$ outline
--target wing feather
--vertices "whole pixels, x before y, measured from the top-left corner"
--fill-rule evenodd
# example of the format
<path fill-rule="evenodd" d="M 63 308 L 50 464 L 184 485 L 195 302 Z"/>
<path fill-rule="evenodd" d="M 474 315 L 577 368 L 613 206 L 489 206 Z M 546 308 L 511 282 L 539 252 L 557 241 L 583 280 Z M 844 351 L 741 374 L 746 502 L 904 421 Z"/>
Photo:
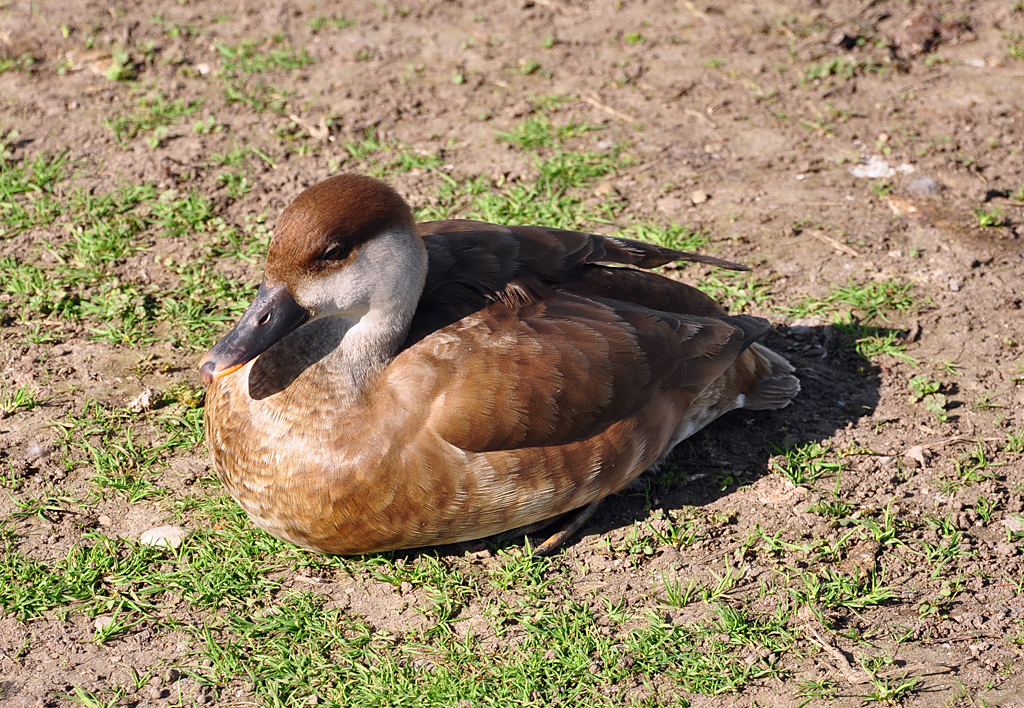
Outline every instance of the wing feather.
<path fill-rule="evenodd" d="M 746 337 L 742 328 L 726 320 L 655 311 L 633 305 L 590 299 L 566 293 L 554 293 L 541 302 L 514 309 L 499 301 L 417 343 L 398 356 L 396 370 L 423 372 L 429 391 L 423 391 L 420 399 L 433 401 L 424 425 L 461 450 L 476 452 L 559 445 L 581 441 L 598 434 L 614 424 L 632 417 L 665 390 L 688 392 L 694 398 L 723 372 L 743 349 Z"/>

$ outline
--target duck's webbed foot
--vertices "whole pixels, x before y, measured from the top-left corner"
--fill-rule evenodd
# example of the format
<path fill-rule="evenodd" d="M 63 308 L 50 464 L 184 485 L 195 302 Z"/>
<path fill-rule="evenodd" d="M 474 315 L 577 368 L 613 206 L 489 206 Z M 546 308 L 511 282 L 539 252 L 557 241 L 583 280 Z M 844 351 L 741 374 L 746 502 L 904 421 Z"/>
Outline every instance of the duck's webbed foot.
<path fill-rule="evenodd" d="M 559 548 L 587 523 L 596 511 L 600 504 L 600 499 L 588 505 L 561 516 L 566 520 L 561 529 L 534 548 L 534 554 L 543 556 L 550 555 Z M 495 542 L 499 544 L 531 535 L 552 525 L 555 519 L 545 519 L 545 520 L 502 533 L 494 537 Z"/>
<path fill-rule="evenodd" d="M 557 532 L 534 549 L 535 555 L 545 556 L 551 554 L 567 541 L 589 521 L 599 507 L 601 499 L 586 506 L 571 512 L 565 525 Z"/>

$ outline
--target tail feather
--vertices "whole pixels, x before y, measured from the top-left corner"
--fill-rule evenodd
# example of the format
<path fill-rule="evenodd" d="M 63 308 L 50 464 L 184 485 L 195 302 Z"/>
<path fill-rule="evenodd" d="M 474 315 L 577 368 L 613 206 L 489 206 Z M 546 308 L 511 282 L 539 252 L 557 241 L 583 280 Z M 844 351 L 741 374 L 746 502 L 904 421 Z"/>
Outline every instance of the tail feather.
<path fill-rule="evenodd" d="M 756 340 L 772 329 L 771 324 L 765 319 L 748 315 L 734 315 L 720 318 L 739 328 L 743 332 L 744 336 L 741 348 L 741 352 L 752 346 Z"/>
<path fill-rule="evenodd" d="M 794 368 L 784 357 L 770 349 L 758 343 L 753 343 L 750 348 L 765 359 L 770 368 L 770 373 L 762 379 L 754 390 L 746 394 L 742 407 L 751 410 L 757 410 L 778 409 L 787 406 L 800 390 L 799 380 L 793 375 Z"/>

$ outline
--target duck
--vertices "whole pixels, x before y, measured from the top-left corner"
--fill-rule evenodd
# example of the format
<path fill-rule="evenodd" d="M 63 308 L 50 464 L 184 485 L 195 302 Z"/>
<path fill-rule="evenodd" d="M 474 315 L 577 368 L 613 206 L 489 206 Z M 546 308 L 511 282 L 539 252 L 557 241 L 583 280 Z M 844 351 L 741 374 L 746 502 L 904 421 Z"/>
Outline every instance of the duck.
<path fill-rule="evenodd" d="M 208 351 L 198 367 L 205 385 L 205 434 L 216 475 L 255 525 L 279 539 L 327 554 L 352 555 L 452 544 L 562 524 L 534 553 L 552 553 L 584 525 L 602 501 L 660 462 L 681 442 L 729 411 L 777 409 L 788 405 L 801 388 L 790 363 L 757 340 L 771 328 L 765 319 L 728 313 L 701 290 L 650 270 L 679 260 L 738 270 L 750 270 L 730 261 L 629 239 L 539 226 L 509 226 L 459 219 L 417 224 L 406 201 L 383 181 L 357 174 L 340 174 L 308 187 L 283 210 L 273 232 L 258 293 L 233 328 Z"/>

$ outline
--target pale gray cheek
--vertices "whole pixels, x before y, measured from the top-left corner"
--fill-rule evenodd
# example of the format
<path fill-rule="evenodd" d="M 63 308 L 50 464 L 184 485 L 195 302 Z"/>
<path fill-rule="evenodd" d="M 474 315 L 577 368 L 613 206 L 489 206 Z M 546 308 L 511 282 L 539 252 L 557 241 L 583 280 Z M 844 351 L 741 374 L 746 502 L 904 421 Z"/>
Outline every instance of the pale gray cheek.
<path fill-rule="evenodd" d="M 295 295 L 297 301 L 303 306 L 317 313 L 329 311 L 349 305 L 359 292 L 365 288 L 359 273 L 352 271 L 356 264 L 335 273 L 305 283 Z"/>
<path fill-rule="evenodd" d="M 360 317 L 370 309 L 393 309 L 396 304 L 407 303 L 413 307 L 419 297 L 427 266 L 425 254 L 418 236 L 410 233 L 384 232 L 360 247 L 352 263 L 339 270 L 317 278 L 310 278 L 297 287 L 298 292 L 292 293 L 300 304 L 318 315 L 343 315 L 355 318 Z"/>

